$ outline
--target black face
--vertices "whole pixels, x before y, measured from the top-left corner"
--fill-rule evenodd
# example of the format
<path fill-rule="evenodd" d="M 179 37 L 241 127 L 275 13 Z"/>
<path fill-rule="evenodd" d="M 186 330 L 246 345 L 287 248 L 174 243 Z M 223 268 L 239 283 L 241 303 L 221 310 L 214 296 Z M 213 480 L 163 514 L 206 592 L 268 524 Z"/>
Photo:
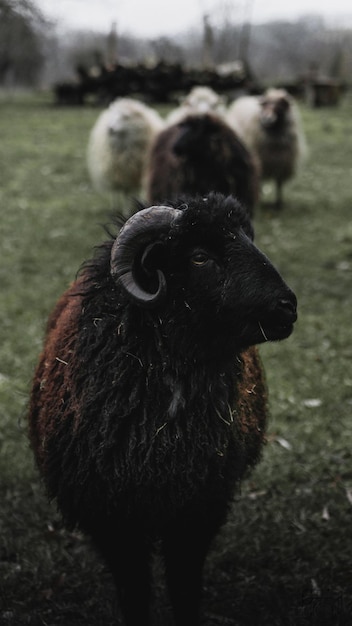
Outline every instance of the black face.
<path fill-rule="evenodd" d="M 232 241 L 228 241 L 223 254 L 218 254 L 207 248 L 197 247 L 190 251 L 189 258 L 187 289 L 191 307 L 195 307 L 206 315 L 212 311 L 215 319 L 231 332 L 232 337 L 236 336 L 236 343 L 246 345 L 282 339 L 290 335 L 297 317 L 296 308 L 296 298 L 266 257 L 256 248 L 243 231 L 239 231 Z"/>
<path fill-rule="evenodd" d="M 296 308 L 297 302 L 295 296 L 265 255 L 261 253 L 239 224 L 229 219 L 225 229 L 218 230 L 215 223 L 204 229 L 193 228 L 193 232 L 189 233 L 186 250 L 177 250 L 166 271 L 169 290 L 177 300 L 177 308 L 187 307 L 190 326 L 200 329 L 204 326 L 204 333 L 211 332 L 215 324 L 219 335 L 227 335 L 227 340 L 238 348 L 268 341 L 280 340 L 290 335 L 297 317 Z"/>

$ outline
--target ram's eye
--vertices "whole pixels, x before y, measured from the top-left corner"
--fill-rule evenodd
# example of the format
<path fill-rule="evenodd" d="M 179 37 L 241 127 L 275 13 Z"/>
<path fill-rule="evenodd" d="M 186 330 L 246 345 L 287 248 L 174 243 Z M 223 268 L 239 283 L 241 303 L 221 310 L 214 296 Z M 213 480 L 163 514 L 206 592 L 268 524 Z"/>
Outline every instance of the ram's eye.
<path fill-rule="evenodd" d="M 191 260 L 193 264 L 199 266 L 203 265 L 207 263 L 209 259 L 209 257 L 207 253 L 203 251 L 198 251 L 192 255 Z"/>

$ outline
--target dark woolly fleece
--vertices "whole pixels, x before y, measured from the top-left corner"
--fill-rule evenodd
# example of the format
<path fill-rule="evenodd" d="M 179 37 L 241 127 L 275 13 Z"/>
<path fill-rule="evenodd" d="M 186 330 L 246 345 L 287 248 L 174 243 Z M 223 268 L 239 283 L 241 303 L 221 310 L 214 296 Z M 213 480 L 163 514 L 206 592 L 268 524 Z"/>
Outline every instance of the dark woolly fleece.
<path fill-rule="evenodd" d="M 130 303 L 114 283 L 109 272 L 112 241 L 107 241 L 99 250 L 98 255 L 85 265 L 78 280 L 60 299 L 49 321 L 46 344 L 35 376 L 30 409 L 31 439 L 51 497 L 56 498 L 67 522 L 85 527 L 90 516 L 112 515 L 125 516 L 139 514 L 152 531 L 159 529 L 178 510 L 197 497 L 228 501 L 246 466 L 256 463 L 264 434 L 265 394 L 259 360 L 254 348 L 244 358 L 234 352 L 229 357 L 227 330 L 216 324 L 217 311 L 194 310 L 195 297 L 182 286 L 173 290 L 162 310 L 144 310 Z M 201 221 L 196 240 L 206 247 L 210 239 L 214 250 L 224 235 L 224 211 L 206 213 L 199 205 L 185 209 L 182 239 L 179 226 L 167 245 L 175 247 L 175 257 L 180 258 L 179 241 L 186 249 L 194 238 L 195 220 Z M 245 212 L 236 204 L 236 213 L 228 217 L 232 230 L 242 223 L 248 234 L 252 232 Z M 247 391 L 244 416 L 238 408 L 238 385 L 253 389 L 252 397 Z M 184 278 L 184 267 L 173 277 L 175 283 Z M 200 315 L 207 318 L 202 326 Z M 255 401 L 252 408 L 248 399 Z"/>

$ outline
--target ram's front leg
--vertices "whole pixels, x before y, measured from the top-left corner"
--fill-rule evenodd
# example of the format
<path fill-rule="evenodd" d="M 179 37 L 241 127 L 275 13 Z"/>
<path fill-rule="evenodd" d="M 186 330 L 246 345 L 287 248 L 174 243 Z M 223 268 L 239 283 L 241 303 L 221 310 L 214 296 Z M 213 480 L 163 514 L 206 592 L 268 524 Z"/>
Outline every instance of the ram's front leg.
<path fill-rule="evenodd" d="M 216 533 L 222 521 L 218 520 L 210 522 L 205 514 L 191 520 L 187 519 L 179 519 L 168 532 L 163 541 L 163 552 L 165 560 L 166 576 L 169 593 L 174 612 L 176 626 L 198 626 L 200 622 L 200 610 L 202 591 L 202 575 L 204 563 L 212 540 Z"/>
<path fill-rule="evenodd" d="M 150 626 L 150 546 L 138 529 L 134 532 L 132 528 L 122 529 L 114 528 L 110 532 L 105 529 L 94 541 L 101 552 L 113 576 L 116 588 L 119 608 L 122 614 L 125 626 Z"/>

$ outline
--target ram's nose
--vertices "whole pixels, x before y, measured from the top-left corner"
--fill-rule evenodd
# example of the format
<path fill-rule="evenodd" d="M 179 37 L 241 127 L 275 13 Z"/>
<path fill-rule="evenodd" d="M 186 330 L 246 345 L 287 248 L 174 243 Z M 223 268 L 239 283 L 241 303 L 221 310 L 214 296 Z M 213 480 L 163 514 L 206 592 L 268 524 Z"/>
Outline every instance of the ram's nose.
<path fill-rule="evenodd" d="M 277 304 L 275 308 L 275 313 L 282 323 L 293 324 L 297 319 L 297 300 L 295 295 L 292 292 L 289 297 L 280 299 Z"/>

